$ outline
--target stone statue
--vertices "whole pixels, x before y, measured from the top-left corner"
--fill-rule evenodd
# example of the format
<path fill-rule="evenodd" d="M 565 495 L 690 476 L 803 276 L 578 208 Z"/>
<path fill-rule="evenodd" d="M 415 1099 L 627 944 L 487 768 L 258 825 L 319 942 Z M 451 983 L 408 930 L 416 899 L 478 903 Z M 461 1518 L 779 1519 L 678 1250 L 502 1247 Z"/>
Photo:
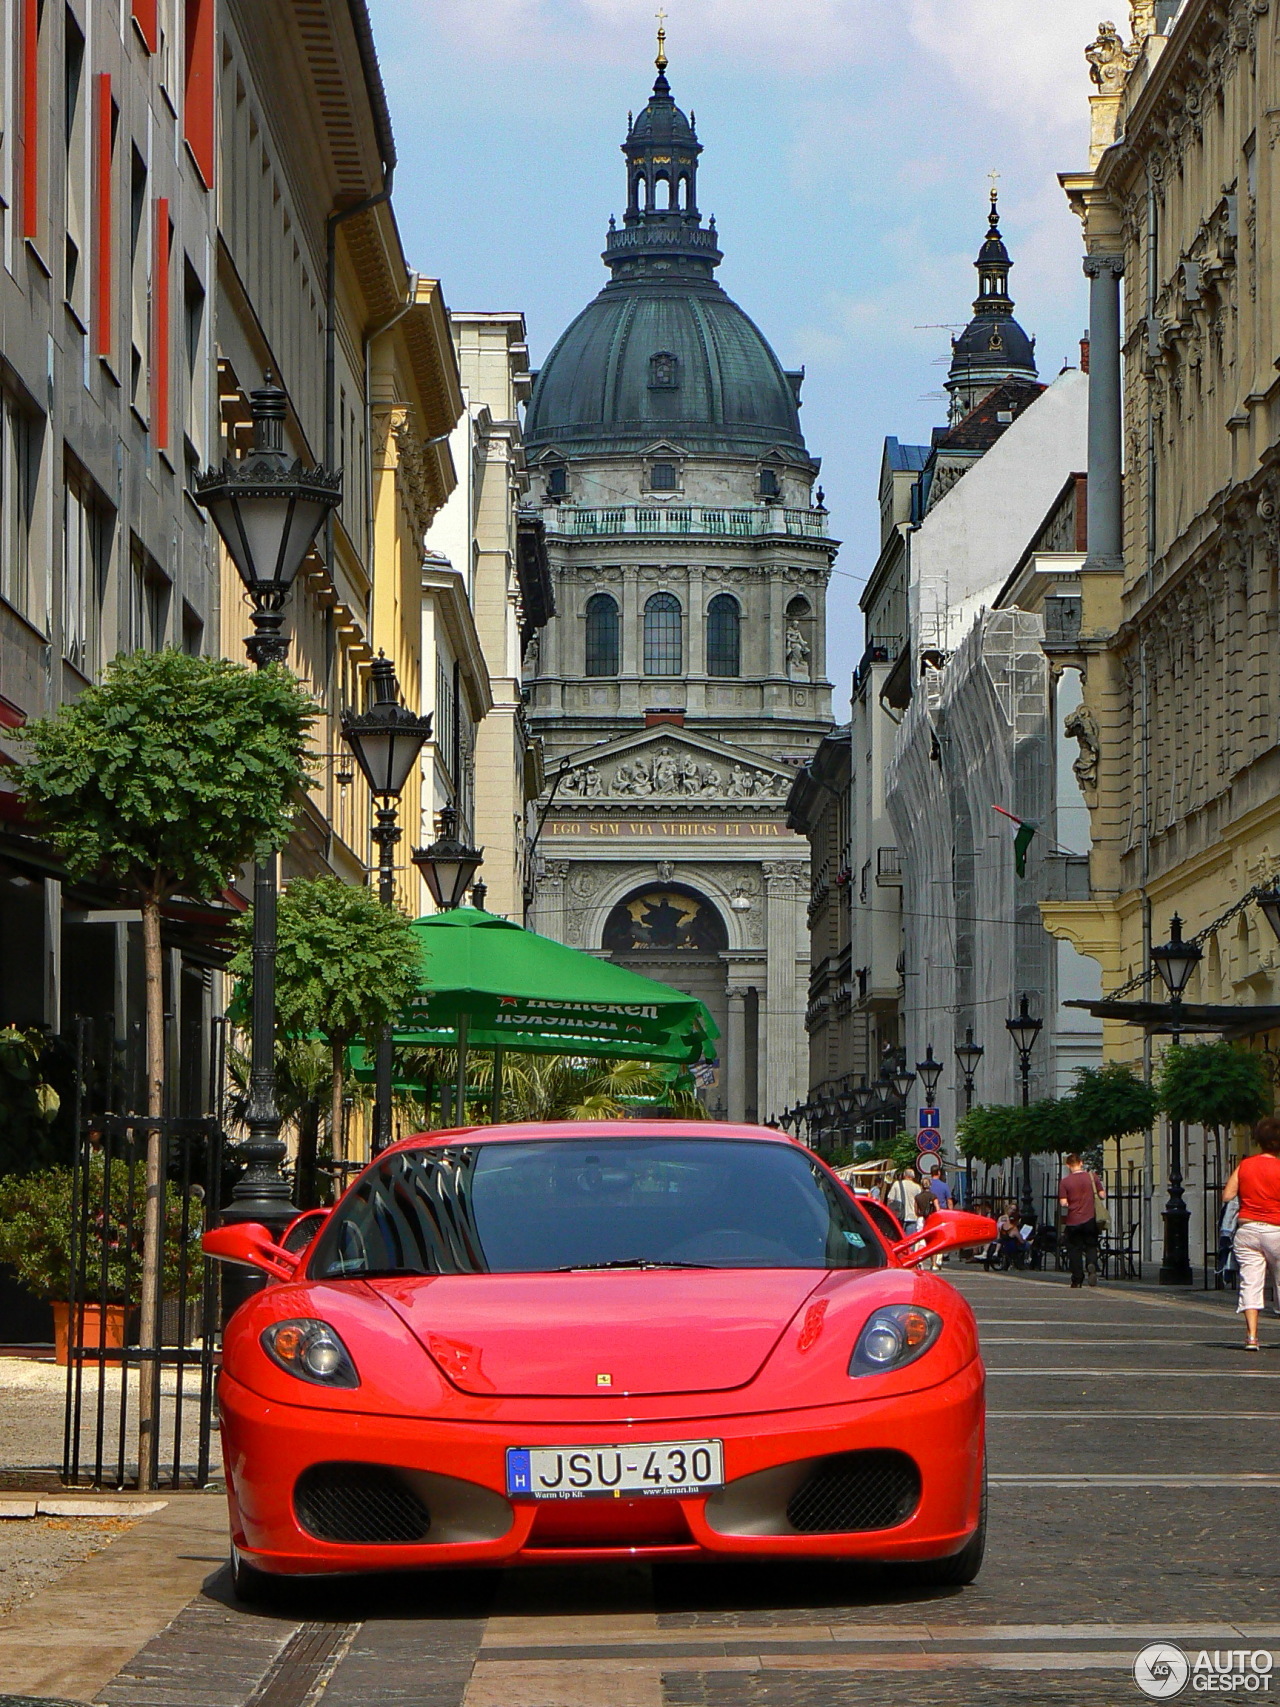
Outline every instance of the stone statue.
<path fill-rule="evenodd" d="M 789 674 L 793 676 L 808 676 L 808 667 L 810 655 L 810 648 L 799 628 L 794 626 L 789 626 L 786 633 L 786 655 Z"/>
<path fill-rule="evenodd" d="M 610 785 L 610 793 L 616 796 L 622 796 L 631 795 L 634 791 L 633 775 L 631 766 L 625 763 L 620 763 L 615 770 Z"/>
<path fill-rule="evenodd" d="M 704 768 L 703 777 L 700 793 L 703 798 L 714 798 L 721 794 L 723 787 L 723 776 L 717 767 L 709 765 Z"/>
<path fill-rule="evenodd" d="M 537 675 L 538 671 L 540 652 L 540 636 L 536 631 L 530 638 L 524 652 L 522 661 L 524 674 L 531 677 Z"/>
<path fill-rule="evenodd" d="M 653 786 L 651 770 L 642 758 L 635 761 L 631 771 L 632 790 L 636 796 L 649 796 L 653 791 Z"/>
<path fill-rule="evenodd" d="M 1064 718 L 1063 733 L 1079 742 L 1079 754 L 1071 767 L 1082 790 L 1092 792 L 1097 790 L 1100 755 L 1100 741 L 1097 723 L 1089 707 L 1083 702 Z"/>
<path fill-rule="evenodd" d="M 1099 24 L 1098 38 L 1084 50 L 1090 69 L 1090 76 L 1102 94 L 1118 96 L 1122 93 L 1132 62 L 1132 50 L 1126 47 L 1118 33 L 1114 22 L 1104 21 Z"/>
<path fill-rule="evenodd" d="M 683 793 L 691 796 L 696 795 L 700 792 L 701 780 L 701 770 L 699 766 L 690 756 L 686 756 L 680 767 L 680 786 Z"/>
<path fill-rule="evenodd" d="M 598 767 L 594 765 L 588 765 L 581 771 L 581 793 L 586 798 L 601 798 L 605 791 Z"/>
<path fill-rule="evenodd" d="M 1132 42 L 1131 52 L 1153 35 L 1156 27 L 1155 0 L 1130 0 L 1130 27 Z"/>
<path fill-rule="evenodd" d="M 752 792 L 753 776 L 739 765 L 735 764 L 732 768 L 729 780 L 725 792 L 730 798 L 749 798 Z"/>
<path fill-rule="evenodd" d="M 653 769 L 653 787 L 656 794 L 666 796 L 678 793 L 678 768 L 673 755 L 668 751 L 664 751 L 655 758 Z"/>

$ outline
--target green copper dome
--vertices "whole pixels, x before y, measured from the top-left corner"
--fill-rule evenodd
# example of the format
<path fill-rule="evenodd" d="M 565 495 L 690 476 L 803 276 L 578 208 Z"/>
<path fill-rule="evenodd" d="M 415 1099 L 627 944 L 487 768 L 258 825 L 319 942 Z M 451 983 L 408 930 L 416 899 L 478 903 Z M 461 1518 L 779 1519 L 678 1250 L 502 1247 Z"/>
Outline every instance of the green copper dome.
<path fill-rule="evenodd" d="M 690 454 L 759 457 L 772 452 L 807 468 L 816 467 L 806 450 L 798 414 L 799 375 L 785 374 L 764 335 L 714 280 L 720 259 L 714 222 L 704 227 L 695 201 L 699 145 L 693 122 L 674 105 L 662 62 L 649 104 L 630 126 L 627 139 L 628 203 L 622 227 L 610 226 L 604 258 L 613 278 L 565 331 L 539 371 L 526 416 L 525 443 L 532 452 L 554 448 L 567 456 L 611 454 L 633 456 L 660 440 L 669 440 Z"/>

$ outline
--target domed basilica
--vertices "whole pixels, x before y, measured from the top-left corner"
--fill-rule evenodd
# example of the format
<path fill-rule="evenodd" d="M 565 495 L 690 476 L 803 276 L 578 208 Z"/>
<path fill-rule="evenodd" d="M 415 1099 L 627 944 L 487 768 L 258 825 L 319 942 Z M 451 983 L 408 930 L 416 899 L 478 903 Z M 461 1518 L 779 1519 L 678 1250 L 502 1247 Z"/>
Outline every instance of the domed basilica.
<path fill-rule="evenodd" d="M 699 995 L 721 1025 L 720 1071 L 704 1098 L 731 1118 L 767 1119 L 800 1099 L 808 1080 L 803 1016 L 808 991 L 808 843 L 786 827 L 785 801 L 796 773 L 831 725 L 831 690 L 825 671 L 825 592 L 836 549 L 799 419 L 802 373 L 784 371 L 765 337 L 715 280 L 721 258 L 714 218 L 704 225 L 696 197 L 700 153 L 694 119 L 674 104 L 660 31 L 656 84 L 625 140 L 627 202 L 621 226 L 611 219 L 603 257 L 612 277 L 563 334 L 536 376 L 524 434 L 554 582 L 556 613 L 526 664 L 530 723 L 545 745 L 548 792 L 533 910 L 535 928 Z"/>

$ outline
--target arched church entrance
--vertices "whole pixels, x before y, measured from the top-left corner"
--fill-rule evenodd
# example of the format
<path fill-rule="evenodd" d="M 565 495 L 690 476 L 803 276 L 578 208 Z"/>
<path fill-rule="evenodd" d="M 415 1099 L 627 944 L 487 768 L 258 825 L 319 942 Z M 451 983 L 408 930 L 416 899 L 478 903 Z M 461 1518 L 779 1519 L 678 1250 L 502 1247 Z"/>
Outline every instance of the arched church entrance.
<path fill-rule="evenodd" d="M 728 1028 L 727 964 L 728 932 L 719 908 L 695 889 L 682 884 L 660 883 L 639 887 L 612 907 L 604 927 L 602 946 L 613 962 L 663 982 L 703 1001 L 720 1029 L 721 1083 L 703 1090 L 702 1098 L 712 1110 L 727 1108 L 724 1070 L 735 1066 L 724 1059 Z"/>

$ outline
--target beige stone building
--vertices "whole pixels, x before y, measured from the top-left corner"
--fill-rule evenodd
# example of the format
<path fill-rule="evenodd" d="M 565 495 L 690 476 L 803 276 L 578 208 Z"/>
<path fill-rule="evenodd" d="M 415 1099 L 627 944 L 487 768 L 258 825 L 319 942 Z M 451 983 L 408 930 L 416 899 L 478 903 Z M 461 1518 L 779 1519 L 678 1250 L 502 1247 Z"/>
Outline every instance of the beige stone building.
<path fill-rule="evenodd" d="M 523 923 L 529 895 L 530 804 L 542 791 L 541 742 L 531 739 L 525 718 L 522 679 L 525 651 L 552 611 L 542 519 L 526 507 L 529 488 L 519 413 L 531 390 L 524 319 L 518 312 L 452 312 L 449 318 L 466 407 L 451 441 L 459 483 L 430 530 L 426 622 L 456 605 L 455 636 L 445 639 L 437 702 L 446 707 L 453 693 L 453 665 L 465 703 L 457 727 L 457 756 L 453 750 L 454 725 L 447 710 L 433 758 L 435 810 L 451 801 L 460 806 L 463 832 L 486 850 L 482 878 L 487 909 Z"/>
<path fill-rule="evenodd" d="M 1164 999 L 1149 959 L 1177 912 L 1204 954 L 1185 996 L 1205 1027 L 1274 1048 L 1280 1022 L 1280 952 L 1254 897 L 1280 867 L 1280 754 L 1276 730 L 1277 561 L 1280 548 L 1280 406 L 1275 319 L 1280 290 L 1274 235 L 1280 204 L 1280 17 L 1267 0 L 1185 0 L 1133 6 L 1129 43 L 1107 25 L 1087 53 L 1094 85 L 1089 169 L 1064 175 L 1063 185 L 1084 226 L 1091 304 L 1088 550 L 1082 568 L 1079 636 L 1057 658 L 1084 671 L 1084 714 L 1078 729 L 1092 830 L 1090 897 L 1043 908 L 1048 926 L 1097 961 L 1112 1000 Z M 1144 1031 L 1112 1020 L 1106 1054 L 1142 1059 Z"/>

